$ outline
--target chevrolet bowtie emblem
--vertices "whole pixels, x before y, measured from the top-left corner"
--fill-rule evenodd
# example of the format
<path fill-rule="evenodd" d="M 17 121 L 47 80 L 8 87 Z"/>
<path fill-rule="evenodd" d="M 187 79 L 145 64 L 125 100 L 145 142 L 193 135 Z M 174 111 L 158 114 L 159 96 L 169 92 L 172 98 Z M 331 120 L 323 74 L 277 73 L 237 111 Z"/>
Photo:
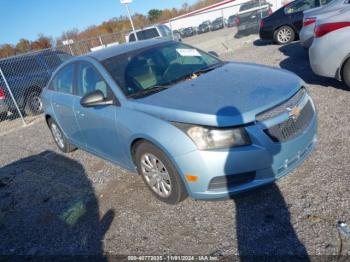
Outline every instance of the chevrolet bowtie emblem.
<path fill-rule="evenodd" d="M 297 120 L 300 115 L 301 111 L 302 110 L 298 107 L 296 106 L 292 108 L 287 108 L 288 114 L 289 114 L 289 118 L 290 118 L 295 121 Z"/>

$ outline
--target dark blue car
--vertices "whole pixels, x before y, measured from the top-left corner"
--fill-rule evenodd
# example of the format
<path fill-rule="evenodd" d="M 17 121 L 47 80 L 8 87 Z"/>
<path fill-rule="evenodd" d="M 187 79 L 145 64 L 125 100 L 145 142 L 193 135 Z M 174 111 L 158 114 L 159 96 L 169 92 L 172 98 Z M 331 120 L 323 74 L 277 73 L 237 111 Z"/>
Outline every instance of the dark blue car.
<path fill-rule="evenodd" d="M 0 60 L 0 67 L 12 92 L 10 93 L 4 79 L 0 76 L 0 119 L 4 119 L 7 115 L 9 111 L 15 113 L 17 109 L 11 97 L 12 94 L 17 103 L 20 110 L 26 115 L 36 115 L 42 113 L 42 103 L 40 95 L 43 88 L 45 87 L 53 72 L 60 64 L 71 58 L 71 55 L 60 51 L 45 50 L 40 52 L 33 53 Z"/>

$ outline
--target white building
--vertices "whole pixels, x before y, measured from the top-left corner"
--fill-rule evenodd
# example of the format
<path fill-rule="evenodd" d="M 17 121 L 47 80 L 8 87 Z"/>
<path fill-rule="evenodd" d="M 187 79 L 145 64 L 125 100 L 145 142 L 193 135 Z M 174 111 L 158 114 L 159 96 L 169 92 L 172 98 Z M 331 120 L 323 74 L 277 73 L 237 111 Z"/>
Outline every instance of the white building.
<path fill-rule="evenodd" d="M 224 1 L 202 8 L 174 18 L 169 21 L 171 22 L 165 23 L 173 30 L 177 30 L 183 28 L 194 26 L 196 27 L 203 22 L 207 20 L 213 21 L 215 19 L 219 17 L 223 17 L 226 19 L 230 16 L 236 14 L 239 10 L 239 6 L 243 3 L 250 1 L 248 0 L 224 0 Z M 265 0 L 272 5 L 271 8 L 274 11 L 282 6 L 282 0 Z"/>

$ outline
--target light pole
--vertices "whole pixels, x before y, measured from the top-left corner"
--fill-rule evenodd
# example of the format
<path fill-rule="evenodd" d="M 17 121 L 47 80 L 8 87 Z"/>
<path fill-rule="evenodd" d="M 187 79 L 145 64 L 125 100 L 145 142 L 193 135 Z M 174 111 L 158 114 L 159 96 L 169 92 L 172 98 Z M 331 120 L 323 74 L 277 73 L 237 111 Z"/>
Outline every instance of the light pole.
<path fill-rule="evenodd" d="M 128 15 L 132 28 L 133 32 L 135 36 L 135 40 L 138 41 L 138 39 L 135 29 L 132 19 L 128 5 L 130 3 L 132 3 L 132 0 L 120 0 L 121 4 L 124 4 L 126 8 Z"/>

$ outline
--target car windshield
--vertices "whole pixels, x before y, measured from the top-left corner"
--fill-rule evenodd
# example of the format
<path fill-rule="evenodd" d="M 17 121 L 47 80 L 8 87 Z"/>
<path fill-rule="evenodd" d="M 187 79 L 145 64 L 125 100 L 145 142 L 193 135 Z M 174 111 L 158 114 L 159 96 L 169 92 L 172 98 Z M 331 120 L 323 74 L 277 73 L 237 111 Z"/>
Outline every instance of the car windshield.
<path fill-rule="evenodd" d="M 154 46 L 129 52 L 106 59 L 102 63 L 121 89 L 127 97 L 138 98 L 163 90 L 180 81 L 193 79 L 204 73 L 214 69 L 224 63 L 217 58 L 193 47 L 181 43 L 169 42 Z"/>

